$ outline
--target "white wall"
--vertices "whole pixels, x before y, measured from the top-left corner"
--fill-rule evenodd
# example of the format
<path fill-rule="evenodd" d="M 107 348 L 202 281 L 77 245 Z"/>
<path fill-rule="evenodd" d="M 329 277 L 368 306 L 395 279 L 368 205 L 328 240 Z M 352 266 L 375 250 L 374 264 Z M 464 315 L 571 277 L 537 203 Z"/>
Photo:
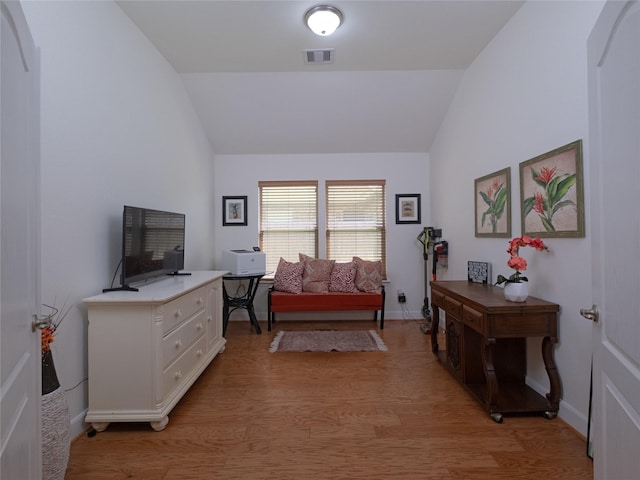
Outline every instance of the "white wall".
<path fill-rule="evenodd" d="M 185 268 L 193 270 L 211 269 L 213 265 L 212 152 L 179 77 L 114 2 L 23 2 L 23 8 L 37 45 L 41 48 L 42 72 L 42 210 L 41 214 L 42 254 L 41 298 L 43 303 L 60 305 L 66 301 L 72 310 L 59 329 L 52 349 L 62 386 L 66 391 L 75 433 L 79 433 L 87 404 L 87 317 L 82 298 L 94 295 L 109 286 L 119 261 L 122 208 L 126 204 L 186 213 L 187 224 Z"/>
<path fill-rule="evenodd" d="M 450 239 L 449 269 L 442 279 L 465 279 L 467 260 L 489 261 L 492 265 L 493 277 L 512 273 L 506 264 L 508 239 L 478 239 L 474 237 L 474 179 L 506 167 L 511 167 L 512 201 L 512 236 L 520 235 L 520 217 L 519 163 L 578 139 L 583 139 L 585 186 L 589 184 L 586 40 L 602 7 L 601 2 L 527 2 L 466 72 L 431 151 L 431 202 L 433 223 L 443 227 Z M 554 351 L 564 391 L 559 415 L 586 436 L 591 354 L 591 324 L 579 315 L 579 309 L 591 305 L 589 193 L 586 189 L 586 238 L 545 238 L 552 253 L 542 254 L 532 250 L 521 252 L 529 262 L 528 271 L 530 294 L 559 304 L 561 308 L 559 319 L 559 342 Z M 528 382 L 543 393 L 548 391 L 548 381 L 539 353 L 539 340 L 529 341 Z"/>
<path fill-rule="evenodd" d="M 215 156 L 214 177 L 215 203 L 214 216 L 216 228 L 214 237 L 216 262 L 220 261 L 221 252 L 228 249 L 249 248 L 258 244 L 258 203 L 259 199 L 258 182 L 270 180 L 319 180 L 319 214 L 324 215 L 324 180 L 361 179 L 386 179 L 387 273 L 390 281 L 385 287 L 387 292 L 385 314 L 386 319 L 415 318 L 422 322 L 421 312 L 424 296 L 424 263 L 422 259 L 422 246 L 416 238 L 424 226 L 430 225 L 427 183 L 428 171 L 428 154 L 387 153 L 371 154 L 333 154 L 281 155 L 219 155 Z M 395 194 L 421 194 L 421 224 L 395 224 Z M 248 226 L 222 226 L 222 196 L 248 196 Z M 266 319 L 266 303 L 265 294 L 262 290 L 256 300 L 256 313 L 259 319 Z M 322 257 L 325 251 L 324 216 L 319 219 L 319 252 Z M 401 288 L 407 297 L 406 314 L 401 308 L 395 292 Z M 339 314 L 325 313 L 325 317 L 331 315 L 345 318 L 344 312 Z M 242 311 L 237 314 L 238 319 L 247 318 Z M 297 314 L 297 318 L 307 317 Z"/>

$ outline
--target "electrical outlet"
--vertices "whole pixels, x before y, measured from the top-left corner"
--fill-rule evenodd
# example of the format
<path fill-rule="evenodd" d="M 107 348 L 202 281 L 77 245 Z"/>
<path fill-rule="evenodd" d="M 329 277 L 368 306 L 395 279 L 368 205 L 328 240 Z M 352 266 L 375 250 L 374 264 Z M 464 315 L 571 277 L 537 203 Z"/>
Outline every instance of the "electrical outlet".
<path fill-rule="evenodd" d="M 398 295 L 398 302 L 400 303 L 404 303 L 406 302 L 406 298 L 405 293 L 400 290 L 399 289 L 397 293 Z"/>

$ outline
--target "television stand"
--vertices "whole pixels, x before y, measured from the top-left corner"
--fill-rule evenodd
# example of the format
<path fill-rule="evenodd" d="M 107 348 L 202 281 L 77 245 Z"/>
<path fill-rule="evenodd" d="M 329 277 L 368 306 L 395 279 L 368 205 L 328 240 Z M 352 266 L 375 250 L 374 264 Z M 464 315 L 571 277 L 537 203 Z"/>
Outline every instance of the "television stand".
<path fill-rule="evenodd" d="M 224 350 L 226 341 L 222 335 L 222 277 L 225 271 L 194 271 L 193 275 L 178 279 L 163 278 L 159 281 L 140 286 L 140 291 L 136 295 L 120 292 L 102 294 L 83 299 L 88 311 L 88 408 L 85 419 L 97 431 L 103 431 L 111 422 L 148 422 L 155 431 L 163 430 L 169 421 L 169 414 L 216 356 Z"/>
<path fill-rule="evenodd" d="M 101 291 L 104 293 L 118 291 L 129 291 L 138 292 L 139 290 L 138 288 L 132 287 L 128 285 L 123 285 L 123 286 L 111 288 L 106 288 Z"/>
<path fill-rule="evenodd" d="M 192 274 L 189 272 L 183 272 L 175 271 L 173 272 L 167 273 L 167 275 L 172 276 L 187 276 Z"/>

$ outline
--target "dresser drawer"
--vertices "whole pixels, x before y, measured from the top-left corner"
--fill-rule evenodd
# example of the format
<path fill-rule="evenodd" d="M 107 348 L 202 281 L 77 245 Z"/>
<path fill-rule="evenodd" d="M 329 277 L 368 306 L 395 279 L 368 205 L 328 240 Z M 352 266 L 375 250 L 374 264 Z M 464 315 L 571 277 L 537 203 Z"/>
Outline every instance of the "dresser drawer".
<path fill-rule="evenodd" d="M 201 336 L 199 340 L 186 350 L 183 355 L 177 358 L 175 362 L 168 366 L 163 372 L 163 399 L 175 389 L 179 387 L 184 382 L 188 380 L 192 371 L 201 364 L 202 359 L 206 352 L 206 336 Z"/>
<path fill-rule="evenodd" d="M 467 306 L 463 306 L 463 322 L 474 330 L 482 334 L 484 330 L 484 316 L 482 313 L 475 310 Z"/>
<path fill-rule="evenodd" d="M 205 312 L 206 311 L 202 310 L 190 319 L 186 321 L 173 331 L 164 337 L 162 341 L 162 350 L 163 368 L 170 364 L 179 356 L 183 353 L 195 342 L 198 337 L 204 335 L 206 323 Z"/>
<path fill-rule="evenodd" d="M 168 332 L 198 311 L 204 309 L 205 305 L 205 288 L 203 287 L 165 304 L 164 307 L 163 334 Z"/>

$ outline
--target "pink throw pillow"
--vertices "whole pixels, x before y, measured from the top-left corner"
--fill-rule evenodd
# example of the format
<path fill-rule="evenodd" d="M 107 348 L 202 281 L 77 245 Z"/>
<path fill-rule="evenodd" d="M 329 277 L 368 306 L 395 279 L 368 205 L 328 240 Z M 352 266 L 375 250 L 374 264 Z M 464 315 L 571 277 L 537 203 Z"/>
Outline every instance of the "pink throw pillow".
<path fill-rule="evenodd" d="M 381 291 L 382 283 L 382 261 L 367 261 L 357 257 L 353 257 L 353 260 L 356 266 L 356 275 L 355 282 L 356 288 L 360 291 L 370 293 Z"/>
<path fill-rule="evenodd" d="M 329 286 L 331 279 L 331 272 L 335 263 L 335 260 L 329 260 L 313 258 L 301 253 L 299 255 L 300 260 L 304 265 L 304 270 L 302 278 L 302 289 L 304 292 L 323 293 L 327 293 L 329 290 Z"/>
<path fill-rule="evenodd" d="M 335 263 L 331 273 L 331 280 L 329 286 L 329 292 L 339 292 L 350 293 L 359 292 L 355 285 L 356 269 L 355 262 L 351 261 L 352 262 L 340 263 Z"/>
<path fill-rule="evenodd" d="M 302 292 L 302 277 L 304 269 L 304 265 L 300 262 L 292 263 L 280 258 L 279 262 L 273 282 L 273 290 L 296 294 Z"/>

